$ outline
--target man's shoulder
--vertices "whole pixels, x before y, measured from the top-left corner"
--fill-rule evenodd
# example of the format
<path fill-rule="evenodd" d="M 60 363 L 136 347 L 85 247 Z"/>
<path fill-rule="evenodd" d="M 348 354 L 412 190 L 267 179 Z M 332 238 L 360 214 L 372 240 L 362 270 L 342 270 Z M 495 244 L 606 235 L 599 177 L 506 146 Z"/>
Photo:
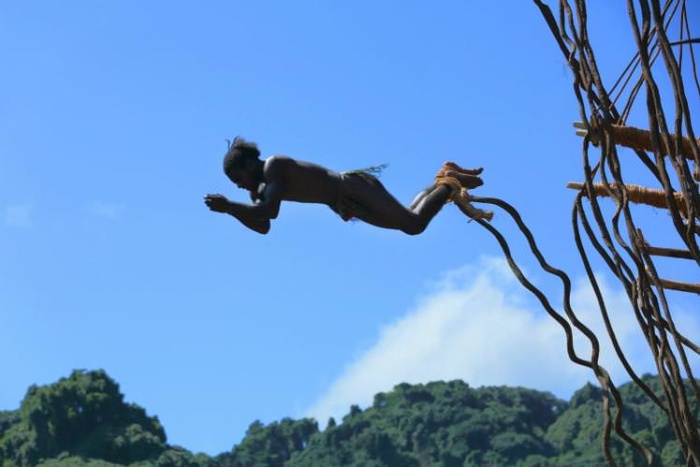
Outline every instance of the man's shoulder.
<path fill-rule="evenodd" d="M 297 164 L 295 160 L 290 157 L 281 155 L 273 155 L 265 159 L 263 169 L 264 176 L 267 181 L 271 181 L 273 179 L 286 176 Z"/>
<path fill-rule="evenodd" d="M 294 164 L 297 162 L 294 159 L 288 156 L 280 155 L 272 155 L 265 159 L 264 165 L 266 169 L 267 168 L 273 166 L 280 166 Z"/>

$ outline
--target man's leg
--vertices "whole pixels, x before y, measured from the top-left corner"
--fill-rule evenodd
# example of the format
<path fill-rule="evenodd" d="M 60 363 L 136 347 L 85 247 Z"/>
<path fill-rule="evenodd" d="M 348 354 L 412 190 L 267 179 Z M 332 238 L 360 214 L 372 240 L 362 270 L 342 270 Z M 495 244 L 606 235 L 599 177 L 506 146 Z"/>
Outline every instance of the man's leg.
<path fill-rule="evenodd" d="M 344 184 L 344 189 L 347 196 L 365 208 L 362 212 L 356 213 L 356 217 L 375 226 L 391 229 L 400 230 L 411 235 L 416 235 L 424 231 L 431 220 L 439 211 L 452 194 L 452 188 L 446 185 L 438 184 L 433 184 L 416 198 L 410 209 L 404 206 L 394 198 L 378 180 L 362 176 L 345 177 Z"/>
<path fill-rule="evenodd" d="M 411 235 L 416 235 L 422 233 L 431 221 L 453 194 L 453 190 L 460 189 L 442 181 L 445 177 L 456 179 L 462 187 L 470 189 L 480 186 L 484 183 L 478 175 L 482 172 L 482 168 L 474 169 L 465 169 L 451 162 L 446 162 L 436 176 L 436 182 L 423 191 L 414 199 L 409 208 L 405 207 L 392 196 L 378 179 L 358 174 L 344 177 L 344 190 L 347 196 L 366 208 L 365 212 L 357 213 L 356 217 L 370 224 L 385 228 L 400 230 Z"/>
<path fill-rule="evenodd" d="M 435 183 L 421 193 L 411 205 L 410 210 L 415 215 L 415 222 L 407 229 L 402 230 L 407 234 L 414 235 L 422 233 L 450 198 L 454 188 L 445 184 Z"/>
<path fill-rule="evenodd" d="M 417 206 L 422 202 L 425 197 L 429 194 L 437 187 L 437 183 L 434 183 L 419 193 L 413 200 L 409 206 L 409 210 L 414 211 Z"/>

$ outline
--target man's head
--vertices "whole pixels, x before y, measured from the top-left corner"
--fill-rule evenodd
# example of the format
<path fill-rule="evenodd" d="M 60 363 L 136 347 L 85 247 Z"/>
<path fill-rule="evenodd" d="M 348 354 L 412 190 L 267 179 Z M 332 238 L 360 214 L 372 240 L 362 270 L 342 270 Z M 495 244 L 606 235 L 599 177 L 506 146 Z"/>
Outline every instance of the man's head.
<path fill-rule="evenodd" d="M 259 182 L 258 177 L 258 173 L 260 165 L 260 152 L 256 144 L 245 140 L 241 137 L 236 137 L 225 155 L 223 161 L 223 168 L 225 173 L 230 180 L 239 187 L 249 190 L 255 190 Z"/>

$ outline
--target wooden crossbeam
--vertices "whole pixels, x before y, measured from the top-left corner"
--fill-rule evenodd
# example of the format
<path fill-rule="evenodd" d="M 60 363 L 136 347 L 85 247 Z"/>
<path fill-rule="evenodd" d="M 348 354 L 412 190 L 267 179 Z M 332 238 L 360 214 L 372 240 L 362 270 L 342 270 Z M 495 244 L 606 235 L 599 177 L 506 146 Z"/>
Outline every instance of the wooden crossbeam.
<path fill-rule="evenodd" d="M 664 279 L 658 279 L 663 288 L 692 293 L 700 294 L 700 283 L 687 283 L 675 281 Z"/>
<path fill-rule="evenodd" d="M 629 184 L 625 184 L 628 200 L 635 203 L 648 205 L 659 208 L 668 209 L 667 201 L 663 190 L 646 188 L 638 185 Z M 596 196 L 610 197 L 611 194 L 603 183 L 593 183 L 593 191 Z M 681 214 L 687 218 L 684 201 L 681 193 L 676 192 L 673 194 L 676 202 L 676 206 Z M 570 189 L 581 190 L 585 189 L 585 184 L 577 182 L 569 182 L 566 187 Z M 616 190 L 618 184 L 614 182 L 609 184 L 612 191 Z"/>
<path fill-rule="evenodd" d="M 633 127 L 621 125 L 610 125 L 610 132 L 612 139 L 616 144 L 630 148 L 652 152 L 654 151 L 652 143 L 650 131 Z M 694 160 L 692 139 L 684 136 L 681 139 L 680 151 L 681 155 L 687 159 Z M 580 136 L 590 136 L 594 145 L 598 145 L 598 141 L 595 136 L 583 122 L 574 122 L 573 126 L 577 129 L 576 134 Z M 671 154 L 662 137 L 660 141 L 661 149 L 663 155 Z M 698 139 L 695 144 L 700 146 L 700 139 Z M 673 143 L 674 135 L 670 135 Z"/>
<path fill-rule="evenodd" d="M 646 244 L 645 248 L 650 255 L 667 257 L 685 259 L 694 259 L 690 251 L 686 250 L 667 248 L 655 247 Z"/>
<path fill-rule="evenodd" d="M 650 131 L 621 125 L 611 125 L 612 136 L 615 143 L 626 147 L 653 152 Z M 682 137 L 680 150 L 682 155 L 688 159 L 694 159 L 691 141 L 688 137 Z M 660 144 L 664 155 L 671 154 L 662 138 Z M 700 139 L 695 143 L 700 146 Z M 674 135 L 671 135 L 673 145 Z"/>

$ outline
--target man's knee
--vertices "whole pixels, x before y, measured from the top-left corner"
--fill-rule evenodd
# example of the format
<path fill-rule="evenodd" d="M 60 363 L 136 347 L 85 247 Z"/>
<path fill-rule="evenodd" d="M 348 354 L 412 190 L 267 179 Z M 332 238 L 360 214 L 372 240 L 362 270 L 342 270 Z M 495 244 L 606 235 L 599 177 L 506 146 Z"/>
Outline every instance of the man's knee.
<path fill-rule="evenodd" d="M 415 223 L 413 223 L 403 228 L 402 231 L 407 234 L 413 236 L 418 235 L 424 232 L 427 227 L 427 223 L 419 222 Z"/>

